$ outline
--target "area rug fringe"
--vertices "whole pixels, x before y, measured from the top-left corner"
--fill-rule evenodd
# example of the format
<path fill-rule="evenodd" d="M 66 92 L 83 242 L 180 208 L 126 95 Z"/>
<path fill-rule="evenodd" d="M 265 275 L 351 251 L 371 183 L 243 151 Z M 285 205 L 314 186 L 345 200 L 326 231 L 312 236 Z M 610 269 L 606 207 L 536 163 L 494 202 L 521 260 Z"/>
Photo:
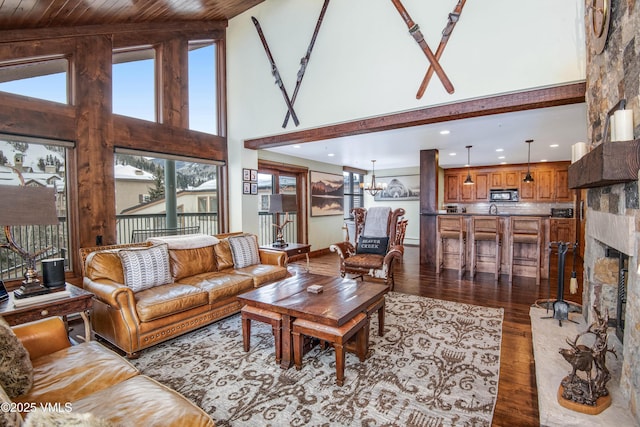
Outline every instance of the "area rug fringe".
<path fill-rule="evenodd" d="M 273 337 L 269 325 L 252 322 L 251 350 L 245 354 L 242 348 L 242 335 L 239 315 L 235 315 L 211 325 L 144 351 L 139 359 L 132 361 L 142 372 L 178 391 L 207 411 L 219 426 L 336 426 L 355 425 L 380 426 L 491 426 L 498 391 L 503 310 L 445 301 L 392 292 L 387 297 L 385 336 L 377 336 L 377 316 L 372 316 L 369 358 L 361 363 L 355 355 L 347 354 L 344 387 L 335 386 L 335 356 L 333 350 L 315 348 L 304 356 L 302 369 L 281 369 L 275 362 Z"/>

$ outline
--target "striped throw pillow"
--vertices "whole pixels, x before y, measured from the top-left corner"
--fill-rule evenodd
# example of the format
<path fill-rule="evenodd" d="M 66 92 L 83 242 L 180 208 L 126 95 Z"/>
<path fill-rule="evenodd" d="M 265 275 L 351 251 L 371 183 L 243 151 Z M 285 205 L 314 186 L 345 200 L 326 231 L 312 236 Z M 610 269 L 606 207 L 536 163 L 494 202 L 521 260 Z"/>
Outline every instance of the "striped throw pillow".
<path fill-rule="evenodd" d="M 168 248 L 167 244 L 162 244 L 145 248 L 120 250 L 118 253 L 122 263 L 125 284 L 135 292 L 165 284 L 172 283 L 173 281 L 170 271 Z"/>
<path fill-rule="evenodd" d="M 245 235 L 241 236 L 228 237 L 229 244 L 233 255 L 234 268 L 241 268 L 261 263 L 260 262 L 257 239 L 255 235 Z"/>

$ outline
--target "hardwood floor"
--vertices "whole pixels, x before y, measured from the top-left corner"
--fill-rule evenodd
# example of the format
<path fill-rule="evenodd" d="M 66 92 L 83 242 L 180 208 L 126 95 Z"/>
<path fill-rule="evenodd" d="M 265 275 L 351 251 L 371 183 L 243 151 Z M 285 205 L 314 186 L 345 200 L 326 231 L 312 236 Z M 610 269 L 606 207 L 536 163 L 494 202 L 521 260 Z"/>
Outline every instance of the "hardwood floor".
<path fill-rule="evenodd" d="M 468 273 L 461 280 L 457 280 L 457 271 L 447 269 L 440 276 L 436 276 L 435 271 L 419 264 L 419 248 L 406 246 L 405 251 L 404 262 L 396 266 L 395 277 L 395 291 L 435 298 L 490 307 L 502 307 L 504 311 L 503 333 L 500 375 L 498 397 L 493 420 L 493 426 L 539 426 L 538 403 L 529 312 L 529 308 L 538 299 L 555 299 L 557 295 L 557 263 L 552 257 L 551 268 L 551 286 L 544 278 L 540 285 L 536 287 L 535 278 L 526 278 L 514 276 L 513 283 L 509 286 L 506 275 L 502 275 L 499 282 L 495 282 L 491 273 L 478 273 L 474 280 L 470 280 Z M 310 271 L 314 273 L 333 275 L 339 271 L 339 259 L 335 253 L 311 258 Z M 569 295 L 569 282 L 571 265 L 569 262 L 565 272 L 565 288 L 564 299 L 581 304 L 581 287 L 576 295 Z M 306 260 L 292 262 L 290 267 L 303 272 L 306 267 Z M 582 271 L 578 270 L 578 283 L 581 284 Z M 583 262 L 579 259 L 576 264 L 581 266 Z M 566 261 L 571 261 L 569 254 Z"/>

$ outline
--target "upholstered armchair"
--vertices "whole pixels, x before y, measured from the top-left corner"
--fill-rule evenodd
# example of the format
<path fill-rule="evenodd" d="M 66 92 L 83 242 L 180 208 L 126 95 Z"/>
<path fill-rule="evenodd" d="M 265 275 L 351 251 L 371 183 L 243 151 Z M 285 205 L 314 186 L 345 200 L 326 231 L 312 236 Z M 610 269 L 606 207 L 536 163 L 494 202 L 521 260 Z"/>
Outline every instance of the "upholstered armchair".
<path fill-rule="evenodd" d="M 343 278 L 348 274 L 352 274 L 364 280 L 364 275 L 382 279 L 393 290 L 395 284 L 393 268 L 394 263 L 402 260 L 404 252 L 403 243 L 408 220 L 404 218 L 405 210 L 401 208 L 396 209 L 392 211 L 390 207 L 373 207 L 368 210 L 361 208 L 352 209 L 355 225 L 355 231 L 352 243 L 347 234 L 347 241 L 330 245 L 330 251 L 340 254 L 340 272 Z"/>

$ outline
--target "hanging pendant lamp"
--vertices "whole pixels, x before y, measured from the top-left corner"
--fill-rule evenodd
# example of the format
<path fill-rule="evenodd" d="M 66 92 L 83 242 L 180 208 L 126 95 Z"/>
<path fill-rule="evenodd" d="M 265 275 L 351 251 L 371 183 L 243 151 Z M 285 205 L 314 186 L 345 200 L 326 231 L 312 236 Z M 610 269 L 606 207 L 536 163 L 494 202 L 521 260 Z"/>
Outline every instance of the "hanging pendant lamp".
<path fill-rule="evenodd" d="M 528 158 L 527 169 L 527 173 L 524 179 L 523 180 L 524 183 L 530 183 L 534 182 L 534 180 L 530 172 L 530 146 L 533 141 L 534 140 L 530 139 L 525 141 L 528 145 Z"/>
<path fill-rule="evenodd" d="M 376 183 L 375 168 L 375 164 L 376 160 L 371 160 L 372 164 L 372 178 L 370 184 L 366 187 L 363 183 L 362 185 L 364 190 L 366 190 L 372 196 L 376 196 L 379 192 L 384 190 L 386 187 L 386 185 L 378 183 Z"/>
<path fill-rule="evenodd" d="M 467 165 L 468 171 L 467 176 L 464 182 L 462 183 L 465 185 L 470 185 L 474 184 L 470 174 L 470 148 L 473 146 L 469 145 L 467 146 L 466 146 L 468 153 L 468 160 Z"/>

